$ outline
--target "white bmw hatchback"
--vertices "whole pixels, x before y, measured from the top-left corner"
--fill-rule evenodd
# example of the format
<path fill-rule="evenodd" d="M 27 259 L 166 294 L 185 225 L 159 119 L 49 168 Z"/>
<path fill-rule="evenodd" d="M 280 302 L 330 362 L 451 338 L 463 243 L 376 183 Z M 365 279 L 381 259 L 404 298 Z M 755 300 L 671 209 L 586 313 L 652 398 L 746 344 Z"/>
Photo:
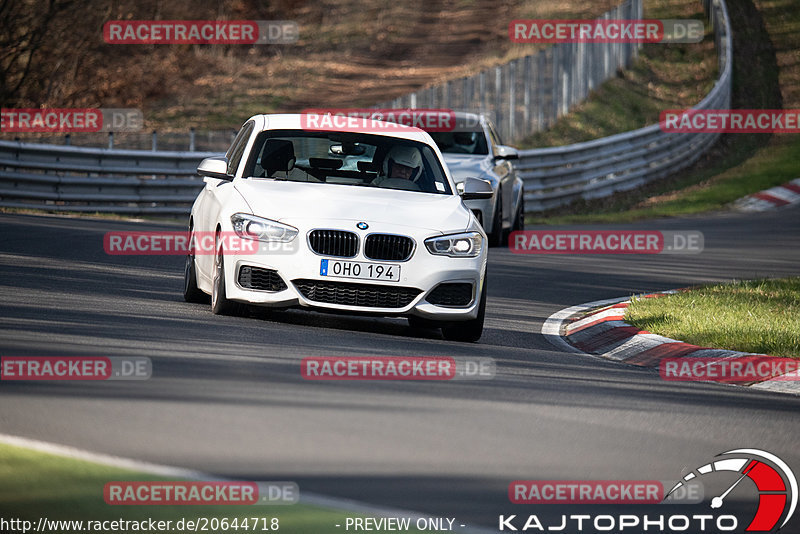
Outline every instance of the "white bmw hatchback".
<path fill-rule="evenodd" d="M 439 150 L 429 134 L 419 129 L 371 120 L 305 115 L 257 115 L 246 121 L 224 157 L 204 159 L 197 170 L 206 183 L 193 205 L 189 223 L 190 237 L 214 242 L 210 253 L 202 254 L 199 246 L 186 257 L 184 296 L 188 302 L 201 302 L 211 295 L 212 311 L 217 314 L 237 314 L 244 305 L 312 308 L 318 310 L 407 317 L 412 327 L 441 327 L 445 339 L 476 342 L 482 334 L 486 302 L 487 238 L 483 228 L 461 199 L 491 198 L 491 185 L 482 180 L 468 179 L 460 196 Z"/>

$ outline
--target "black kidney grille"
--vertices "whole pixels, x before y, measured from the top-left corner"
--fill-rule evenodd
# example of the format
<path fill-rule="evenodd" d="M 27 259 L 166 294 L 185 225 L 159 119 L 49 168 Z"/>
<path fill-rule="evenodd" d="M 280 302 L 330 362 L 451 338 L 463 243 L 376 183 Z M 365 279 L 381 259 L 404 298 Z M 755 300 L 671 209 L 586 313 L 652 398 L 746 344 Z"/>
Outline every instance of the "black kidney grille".
<path fill-rule="evenodd" d="M 311 301 L 334 304 L 352 306 L 376 308 L 402 308 L 411 303 L 421 290 L 414 288 L 342 282 L 334 282 L 302 279 L 292 281 L 305 298 Z"/>
<path fill-rule="evenodd" d="M 352 232 L 337 230 L 314 230 L 309 233 L 308 240 L 311 249 L 316 253 L 321 255 L 339 257 L 355 257 L 358 251 L 358 235 Z"/>
<path fill-rule="evenodd" d="M 467 307 L 472 301 L 473 286 L 469 283 L 442 283 L 433 290 L 429 295 L 426 300 L 432 304 L 441 306 L 456 307 Z"/>
<path fill-rule="evenodd" d="M 238 282 L 241 287 L 249 289 L 268 291 L 275 292 L 287 289 L 287 286 L 280 276 L 275 270 L 248 266 L 242 266 L 239 271 Z"/>
<path fill-rule="evenodd" d="M 409 259 L 414 249 L 414 242 L 410 237 L 387 234 L 371 234 L 366 238 L 364 250 L 364 255 L 368 258 L 375 260 L 404 261 Z"/>

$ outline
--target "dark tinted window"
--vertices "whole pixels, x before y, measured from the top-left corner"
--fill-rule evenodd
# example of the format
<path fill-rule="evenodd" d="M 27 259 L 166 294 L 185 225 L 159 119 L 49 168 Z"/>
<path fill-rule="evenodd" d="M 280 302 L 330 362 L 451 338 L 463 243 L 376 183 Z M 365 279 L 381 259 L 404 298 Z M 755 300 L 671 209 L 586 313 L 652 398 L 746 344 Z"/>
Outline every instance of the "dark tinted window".
<path fill-rule="evenodd" d="M 429 132 L 442 153 L 463 154 L 484 155 L 488 155 L 488 146 L 485 136 L 482 131 L 454 131 L 452 132 Z"/>
<path fill-rule="evenodd" d="M 245 176 L 315 183 L 377 187 L 440 194 L 453 194 L 439 160 L 432 148 L 424 143 L 384 136 L 346 132 L 315 132 L 299 130 L 275 130 L 258 133 L 245 167 Z M 406 153 L 411 152 L 415 166 L 412 175 L 408 179 L 395 177 L 390 170 L 391 154 L 397 154 L 397 147 L 404 147 Z"/>
<path fill-rule="evenodd" d="M 242 157 L 248 140 L 254 127 L 253 121 L 249 121 L 243 125 L 226 154 L 228 161 L 227 171 L 229 175 L 234 175 Z"/>

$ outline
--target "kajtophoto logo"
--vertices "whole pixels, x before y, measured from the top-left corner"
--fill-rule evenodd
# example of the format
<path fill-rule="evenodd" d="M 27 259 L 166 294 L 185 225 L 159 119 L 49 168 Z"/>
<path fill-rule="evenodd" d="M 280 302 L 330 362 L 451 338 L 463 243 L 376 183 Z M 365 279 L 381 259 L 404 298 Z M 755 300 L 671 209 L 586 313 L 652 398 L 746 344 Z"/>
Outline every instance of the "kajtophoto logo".
<path fill-rule="evenodd" d="M 522 518 L 515 515 L 499 515 L 498 531 L 565 531 L 595 533 L 612 531 L 617 533 L 652 532 L 670 533 L 687 532 L 719 533 L 728 532 L 757 532 L 768 533 L 782 531 L 796 511 L 798 499 L 798 483 L 793 471 L 781 458 L 769 452 L 752 448 L 740 448 L 718 454 L 714 460 L 689 471 L 667 491 L 662 489 L 670 486 L 656 481 L 514 481 L 508 486 L 509 500 L 516 504 L 594 504 L 643 505 L 656 503 L 679 505 L 680 513 L 631 513 L 630 507 L 623 513 L 587 514 L 571 508 L 569 515 L 562 515 L 557 525 L 534 514 Z"/>
<path fill-rule="evenodd" d="M 698 467 L 683 477 L 668 494 L 680 489 L 687 482 L 699 480 L 719 474 L 733 475 L 734 481 L 719 495 L 711 499 L 710 507 L 716 511 L 725 508 L 725 500 L 736 491 L 758 501 L 758 505 L 754 516 L 746 528 L 745 532 L 773 532 L 784 527 L 792 517 L 797 507 L 798 495 L 798 485 L 796 477 L 791 469 L 782 459 L 771 453 L 757 449 L 744 448 L 727 451 L 716 456 L 723 458 Z M 740 485 L 746 478 L 750 481 L 750 485 Z"/>

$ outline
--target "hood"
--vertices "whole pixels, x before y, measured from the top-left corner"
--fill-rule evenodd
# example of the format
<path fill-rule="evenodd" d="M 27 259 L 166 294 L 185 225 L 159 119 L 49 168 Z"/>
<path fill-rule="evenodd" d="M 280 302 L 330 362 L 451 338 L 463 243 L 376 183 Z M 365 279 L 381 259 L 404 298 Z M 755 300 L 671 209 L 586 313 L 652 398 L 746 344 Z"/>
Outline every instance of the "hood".
<path fill-rule="evenodd" d="M 491 169 L 490 158 L 485 155 L 465 155 L 444 153 L 443 158 L 450 171 L 454 181 L 457 183 L 463 182 L 467 177 L 480 178 L 486 179 L 484 175 L 488 174 Z"/>
<path fill-rule="evenodd" d="M 470 216 L 459 196 L 413 192 L 357 186 L 284 181 L 256 178 L 236 179 L 235 187 L 250 207 L 254 215 L 292 224 L 292 221 L 315 220 L 334 220 L 375 223 L 398 227 L 421 228 L 438 232 L 462 231 L 468 228 Z"/>

